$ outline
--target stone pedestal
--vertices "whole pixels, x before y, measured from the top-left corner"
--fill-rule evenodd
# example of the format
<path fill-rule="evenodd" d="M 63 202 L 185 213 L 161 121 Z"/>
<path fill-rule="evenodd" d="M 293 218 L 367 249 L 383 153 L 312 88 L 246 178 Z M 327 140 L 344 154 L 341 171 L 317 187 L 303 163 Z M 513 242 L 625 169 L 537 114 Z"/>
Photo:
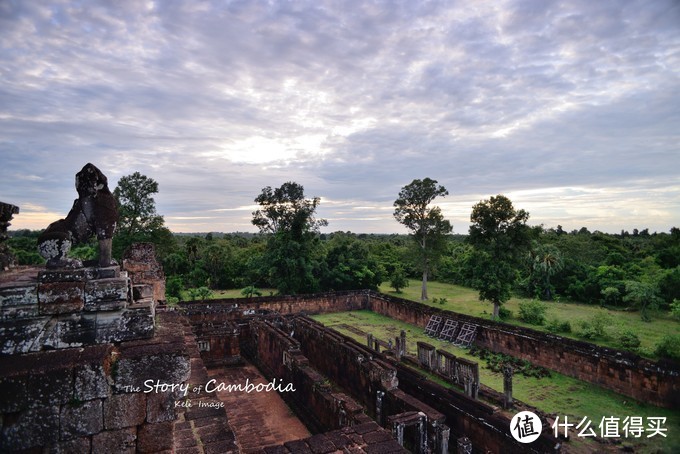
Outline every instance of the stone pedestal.
<path fill-rule="evenodd" d="M 131 282 L 126 272 L 116 266 L 106 267 L 88 267 L 76 269 L 52 269 L 39 271 L 34 269 L 33 280 L 20 280 L 0 286 L 0 354 L 16 354 L 131 340 L 152 337 L 154 332 L 154 302 L 152 298 L 134 300 Z"/>

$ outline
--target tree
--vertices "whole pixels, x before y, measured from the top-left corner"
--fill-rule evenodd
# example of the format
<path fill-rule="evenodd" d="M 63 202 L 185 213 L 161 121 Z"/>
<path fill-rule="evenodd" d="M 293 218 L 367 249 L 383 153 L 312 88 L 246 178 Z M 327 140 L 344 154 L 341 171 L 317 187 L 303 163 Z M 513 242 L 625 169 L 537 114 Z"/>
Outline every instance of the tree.
<path fill-rule="evenodd" d="M 359 240 L 353 235 L 340 232 L 334 234 L 328 242 L 321 282 L 323 291 L 335 291 L 365 289 L 377 290 L 384 277 L 384 269 L 370 253 L 366 242 Z"/>
<path fill-rule="evenodd" d="M 473 206 L 468 241 L 474 246 L 474 286 L 479 292 L 479 297 L 481 301 L 488 300 L 494 303 L 493 318 L 498 319 L 500 306 L 510 298 L 512 286 L 517 277 L 517 269 L 521 258 L 530 243 L 529 229 L 526 223 L 530 215 L 524 210 L 515 210 L 510 200 L 501 194 L 479 203 Z"/>
<path fill-rule="evenodd" d="M 540 297 L 546 300 L 552 300 L 554 289 L 549 279 L 564 268 L 564 262 L 561 253 L 555 246 L 549 245 L 542 245 L 538 244 L 532 252 L 532 271 L 534 274 L 537 282 L 535 284 L 540 290 Z"/>
<path fill-rule="evenodd" d="M 427 300 L 427 278 L 432 266 L 440 256 L 446 244 L 446 236 L 451 233 L 452 227 L 449 221 L 445 220 L 438 206 L 431 207 L 430 204 L 435 198 L 448 195 L 446 188 L 437 184 L 436 180 L 426 178 L 422 180 L 415 179 L 409 184 L 403 187 L 394 203 L 395 210 L 393 214 L 397 221 L 405 226 L 411 231 L 410 235 L 417 244 L 422 273 L 421 300 Z"/>
<path fill-rule="evenodd" d="M 118 204 L 119 215 L 120 217 L 118 226 L 119 232 L 129 235 L 141 232 L 148 232 L 162 227 L 164 222 L 163 217 L 157 214 L 153 194 L 158 193 L 158 183 L 152 179 L 135 171 L 132 175 L 121 177 L 116 188 L 114 190 L 113 194 Z"/>
<path fill-rule="evenodd" d="M 119 212 L 119 219 L 116 235 L 113 240 L 113 246 L 114 256 L 121 257 L 125 249 L 134 242 L 154 242 L 157 246 L 157 252 L 162 256 L 174 247 L 175 240 L 170 231 L 164 225 L 164 218 L 157 214 L 153 194 L 158 193 L 158 184 L 155 180 L 136 172 L 131 175 L 121 177 L 113 193 L 117 203 Z"/>
<path fill-rule="evenodd" d="M 402 289 L 409 286 L 409 282 L 406 276 L 402 267 L 396 267 L 393 272 L 390 276 L 390 286 L 395 289 L 395 293 L 402 293 L 401 290 Z"/>
<path fill-rule="evenodd" d="M 319 291 L 319 243 L 318 238 L 319 228 L 327 225 L 327 220 L 315 218 L 315 212 L 320 200 L 317 196 L 311 199 L 305 198 L 303 186 L 293 182 L 286 182 L 279 188 L 273 189 L 267 185 L 255 200 L 261 208 L 253 213 L 252 223 L 260 229 L 260 233 L 271 235 L 268 240 L 264 263 L 268 267 L 264 270 L 269 280 L 282 294 L 292 294 Z"/>

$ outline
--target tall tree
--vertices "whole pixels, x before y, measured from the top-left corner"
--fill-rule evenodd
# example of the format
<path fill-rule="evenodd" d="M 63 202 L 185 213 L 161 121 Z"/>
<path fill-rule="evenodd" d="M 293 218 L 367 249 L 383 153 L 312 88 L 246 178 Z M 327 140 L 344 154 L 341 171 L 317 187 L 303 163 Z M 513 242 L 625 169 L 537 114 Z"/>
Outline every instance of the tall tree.
<path fill-rule="evenodd" d="M 445 220 L 439 207 L 430 205 L 435 198 L 448 195 L 446 188 L 430 178 L 422 179 L 415 179 L 409 184 L 403 187 L 394 203 L 395 210 L 393 214 L 397 221 L 405 226 L 411 231 L 410 235 L 416 243 L 421 266 L 422 274 L 421 300 L 427 300 L 427 282 L 429 271 L 444 250 L 446 236 L 451 233 L 452 227 L 448 220 Z"/>
<path fill-rule="evenodd" d="M 163 216 L 157 214 L 155 202 L 153 195 L 158 193 L 158 183 L 153 179 L 137 172 L 131 175 L 121 177 L 113 193 L 118 205 L 119 215 L 118 233 L 114 240 L 114 255 L 120 257 L 127 246 L 135 242 L 154 242 L 159 246 L 158 251 L 162 253 L 175 243 L 171 233 L 164 225 Z"/>
<path fill-rule="evenodd" d="M 468 241 L 475 247 L 474 258 L 474 287 L 479 290 L 479 296 L 481 301 L 488 300 L 494 303 L 493 318 L 498 319 L 500 306 L 510 298 L 512 286 L 516 279 L 520 260 L 530 243 L 529 229 L 526 223 L 529 217 L 529 213 L 523 210 L 515 210 L 510 200 L 501 194 L 486 200 L 482 201 L 473 206 Z"/>
<path fill-rule="evenodd" d="M 303 186 L 293 182 L 286 182 L 281 187 L 273 189 L 267 185 L 255 200 L 261 208 L 253 213 L 252 223 L 260 229 L 260 233 L 272 235 L 268 239 L 266 257 L 268 280 L 283 294 L 292 294 L 319 291 L 318 235 L 320 227 L 327 225 L 327 220 L 315 218 L 315 212 L 320 200 L 317 196 L 311 199 L 305 198 Z"/>

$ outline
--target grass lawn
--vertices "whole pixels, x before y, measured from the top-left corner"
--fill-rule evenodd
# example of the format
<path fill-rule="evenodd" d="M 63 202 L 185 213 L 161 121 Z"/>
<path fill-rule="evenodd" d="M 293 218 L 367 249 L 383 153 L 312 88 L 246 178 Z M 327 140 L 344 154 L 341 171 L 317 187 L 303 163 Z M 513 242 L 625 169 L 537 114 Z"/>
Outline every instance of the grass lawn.
<path fill-rule="evenodd" d="M 245 298 L 241 293 L 242 289 L 230 289 L 228 290 L 212 290 L 212 295 L 207 299 L 216 299 L 239 298 Z M 257 289 L 261 292 L 261 296 L 268 296 L 276 294 L 276 289 L 264 288 L 262 289 Z M 193 301 L 188 291 L 182 291 L 182 301 Z"/>
<path fill-rule="evenodd" d="M 641 342 L 639 354 L 654 359 L 654 349 L 662 337 L 667 334 L 678 334 L 680 330 L 680 321 L 674 319 L 667 313 L 661 313 L 650 322 L 642 321 L 639 312 L 617 311 L 590 305 L 549 301 L 547 307 L 546 320 L 554 319 L 571 322 L 572 333 L 557 333 L 562 336 L 582 340 L 577 334 L 579 322 L 590 319 L 599 312 L 605 312 L 611 316 L 611 322 L 607 328 L 608 338 L 590 340 L 594 343 L 615 348 L 621 348 L 616 342 L 616 334 L 624 330 L 631 330 L 637 334 Z M 478 292 L 472 289 L 447 283 L 428 282 L 428 301 L 423 302 L 434 307 L 488 319 L 494 311 L 492 303 L 479 301 Z M 421 280 L 409 280 L 409 287 L 403 289 L 401 294 L 394 292 L 387 282 L 380 285 L 380 291 L 389 295 L 420 302 Z M 513 312 L 513 317 L 504 321 L 511 324 L 527 327 L 541 331 L 547 331 L 543 326 L 530 325 L 518 319 L 520 302 L 530 300 L 525 298 L 512 298 L 503 306 Z M 432 304 L 434 298 L 448 300 L 443 304 Z"/>
<path fill-rule="evenodd" d="M 551 377 L 538 379 L 516 375 L 513 379 L 513 397 L 534 406 L 547 413 L 560 416 L 561 422 L 566 415 L 570 422 L 578 423 L 586 416 L 592 423 L 592 427 L 599 436 L 598 426 L 603 417 L 617 417 L 623 419 L 627 416 L 641 416 L 646 423 L 646 417 L 666 417 L 667 439 L 657 435 L 651 438 L 623 438 L 622 443 L 635 446 L 636 452 L 680 452 L 680 412 L 663 409 L 642 403 L 592 384 L 575 379 L 552 371 Z M 403 329 L 407 335 L 407 350 L 412 355 L 416 355 L 416 341 L 423 341 L 456 355 L 480 363 L 480 379 L 481 383 L 500 392 L 504 391 L 502 374 L 493 372 L 487 368 L 485 362 L 468 354 L 466 349 L 456 347 L 449 343 L 425 336 L 423 329 L 370 311 L 352 311 L 311 316 L 316 320 L 364 344 L 367 339 L 337 325 L 345 324 L 356 327 L 385 341 L 396 338 Z M 570 436 L 577 441 L 582 441 L 576 437 L 577 432 L 570 431 Z M 441 297 L 434 292 L 433 296 Z"/>

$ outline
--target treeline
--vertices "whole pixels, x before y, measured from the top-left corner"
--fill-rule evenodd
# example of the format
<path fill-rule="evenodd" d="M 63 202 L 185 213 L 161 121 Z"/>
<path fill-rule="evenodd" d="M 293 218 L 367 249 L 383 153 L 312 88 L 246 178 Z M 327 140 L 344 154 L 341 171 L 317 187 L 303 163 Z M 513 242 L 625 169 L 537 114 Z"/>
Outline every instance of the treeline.
<path fill-rule="evenodd" d="M 561 299 L 611 307 L 636 309 L 647 315 L 655 308 L 666 309 L 676 300 L 680 300 L 680 229 L 673 227 L 669 233 L 650 233 L 646 230 L 609 234 L 582 229 L 568 232 L 558 228 L 531 227 L 531 246 L 517 270 L 518 274 L 514 289 L 517 294 L 544 300 Z M 258 288 L 281 288 L 281 279 L 296 279 L 296 276 L 280 276 L 276 271 L 281 269 L 281 262 L 299 257 L 289 251 L 269 247 L 270 234 L 222 234 L 208 233 L 200 236 L 186 234 L 139 238 L 155 242 L 166 273 L 168 295 L 177 298 L 183 290 L 204 287 L 211 289 Z M 300 292 L 361 289 L 375 289 L 383 282 L 392 282 L 399 288 L 407 284 L 406 278 L 419 279 L 422 272 L 417 252 L 408 235 L 355 234 L 350 231 L 316 235 L 308 246 L 305 263 L 288 264 L 291 270 L 299 273 L 297 265 L 303 266 L 308 278 Z M 467 240 L 467 235 L 448 235 L 445 249 L 437 263 L 430 268 L 430 279 L 474 287 L 475 268 L 473 248 Z M 38 231 L 14 231 L 8 243 L 21 264 L 40 264 L 42 259 L 35 250 Z M 96 244 L 76 246 L 72 251 L 74 256 L 84 259 L 96 257 Z M 120 258 L 125 245 L 133 240 L 124 236 L 115 239 L 114 253 Z M 279 256 L 271 257 L 273 248 Z"/>

